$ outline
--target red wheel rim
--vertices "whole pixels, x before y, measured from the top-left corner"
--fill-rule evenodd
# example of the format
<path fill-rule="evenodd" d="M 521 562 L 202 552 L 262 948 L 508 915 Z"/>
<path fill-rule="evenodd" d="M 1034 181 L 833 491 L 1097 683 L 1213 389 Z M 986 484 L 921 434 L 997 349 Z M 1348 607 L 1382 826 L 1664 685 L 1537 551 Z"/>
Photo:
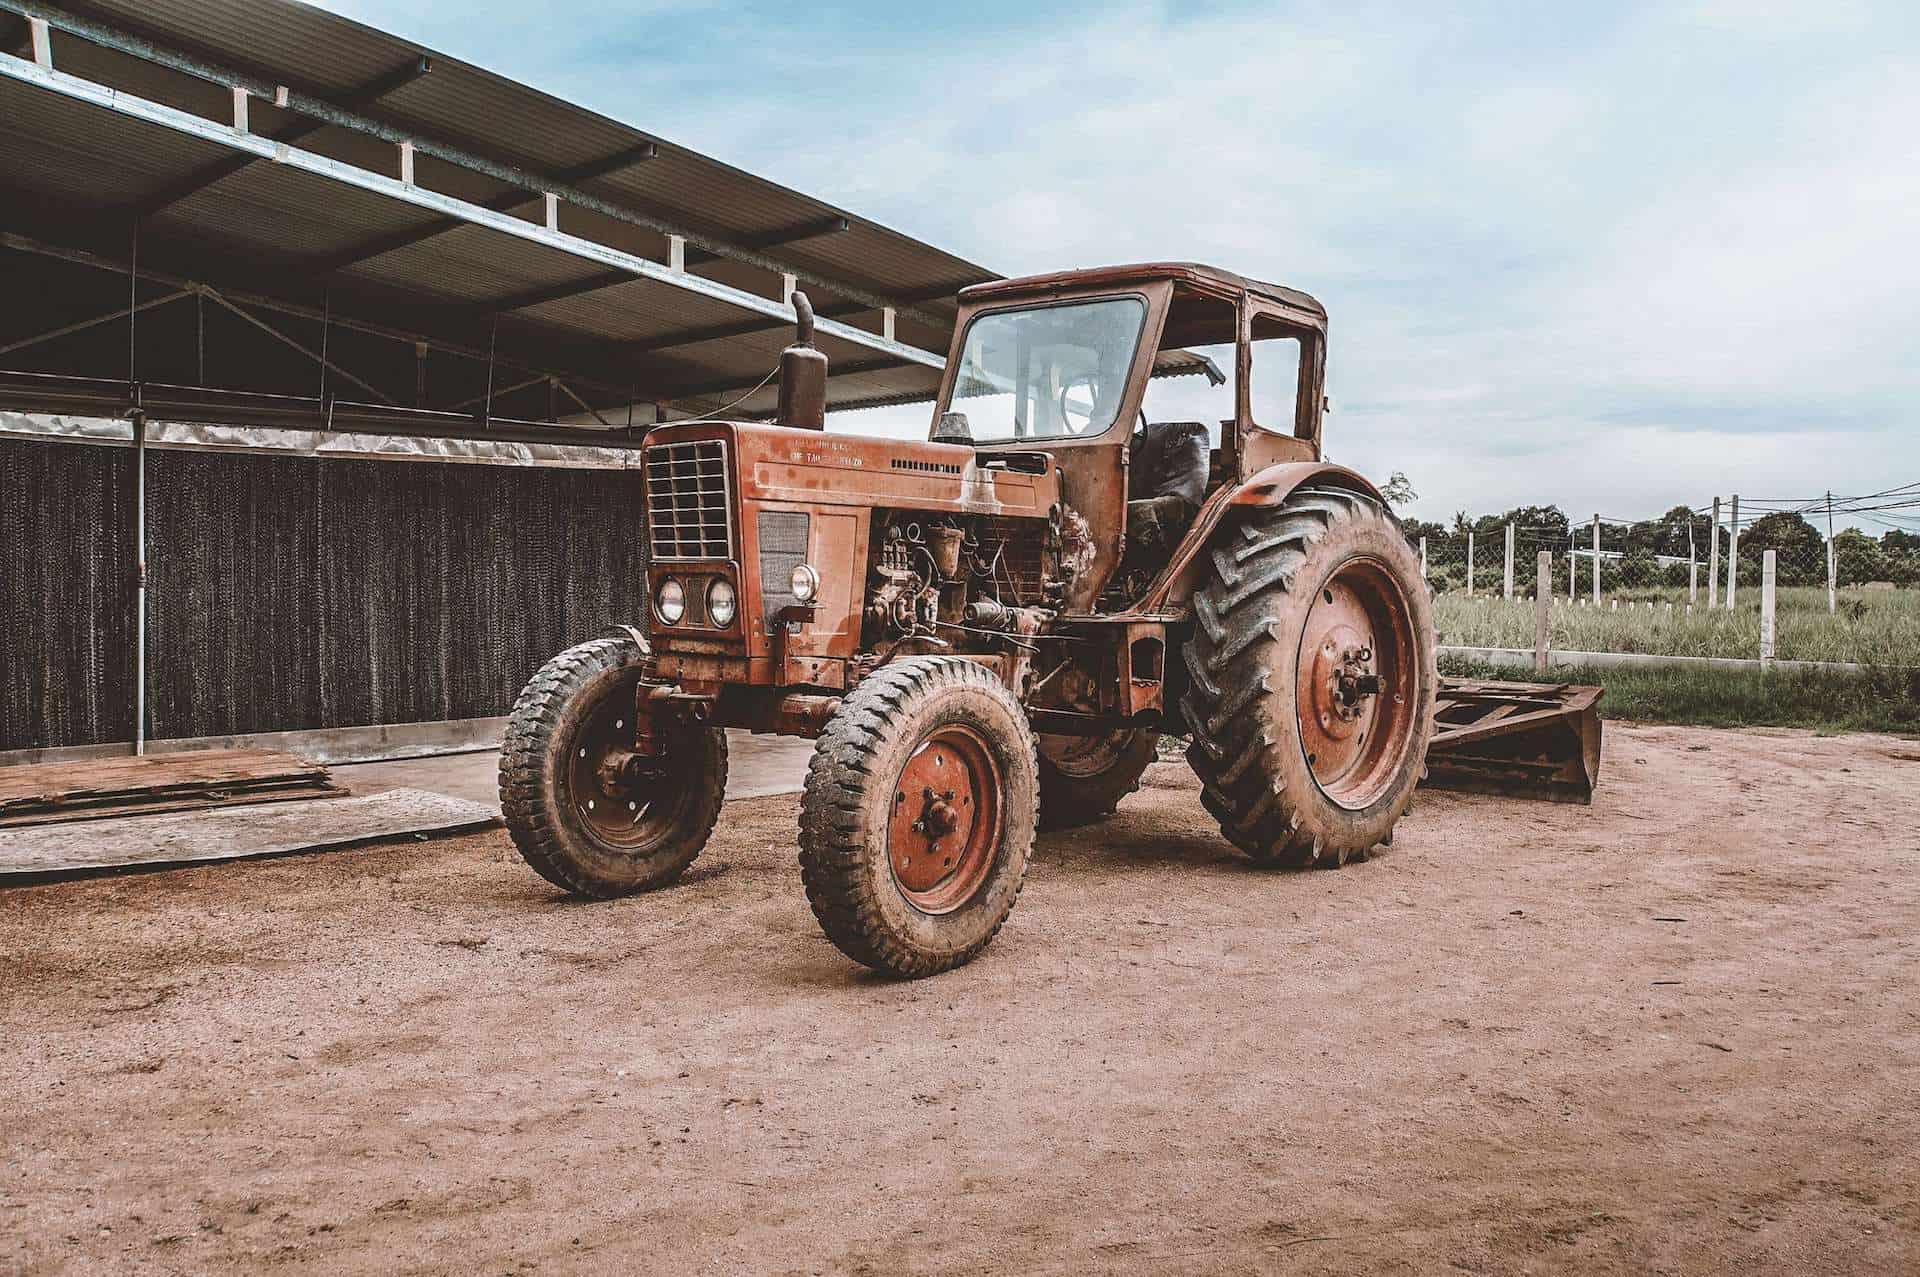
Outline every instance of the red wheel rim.
<path fill-rule="evenodd" d="M 955 724 L 937 728 L 916 747 L 895 783 L 888 829 L 888 855 L 895 881 L 905 899 L 924 914 L 950 913 L 975 898 L 987 880 L 1000 838 L 1002 818 L 999 772 L 985 739 L 970 728 Z"/>
<path fill-rule="evenodd" d="M 583 715 L 568 741 L 568 790 L 574 815 L 601 844 L 621 852 L 636 853 L 649 847 L 671 828 L 680 799 L 696 778 L 687 775 L 686 758 L 661 758 L 650 768 L 635 765 L 634 754 L 638 734 L 636 719 L 635 677 L 617 679 Z"/>
<path fill-rule="evenodd" d="M 1358 811 L 1379 800 L 1392 785 L 1414 731 L 1418 669 L 1409 604 L 1385 564 L 1370 558 L 1357 558 L 1342 564 L 1320 588 L 1309 608 L 1299 647 L 1296 698 L 1303 752 L 1316 785 L 1337 805 Z"/>

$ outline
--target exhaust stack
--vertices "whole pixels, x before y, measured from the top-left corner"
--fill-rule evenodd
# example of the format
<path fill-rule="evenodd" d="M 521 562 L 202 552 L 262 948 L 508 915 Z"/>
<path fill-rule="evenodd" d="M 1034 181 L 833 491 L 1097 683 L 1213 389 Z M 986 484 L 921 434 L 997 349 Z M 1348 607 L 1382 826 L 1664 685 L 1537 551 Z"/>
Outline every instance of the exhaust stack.
<path fill-rule="evenodd" d="M 823 431 L 825 422 L 828 358 L 813 345 L 814 311 L 804 292 L 795 291 L 790 298 L 796 312 L 797 330 L 795 342 L 784 349 L 780 357 L 777 424 L 789 427 Z"/>

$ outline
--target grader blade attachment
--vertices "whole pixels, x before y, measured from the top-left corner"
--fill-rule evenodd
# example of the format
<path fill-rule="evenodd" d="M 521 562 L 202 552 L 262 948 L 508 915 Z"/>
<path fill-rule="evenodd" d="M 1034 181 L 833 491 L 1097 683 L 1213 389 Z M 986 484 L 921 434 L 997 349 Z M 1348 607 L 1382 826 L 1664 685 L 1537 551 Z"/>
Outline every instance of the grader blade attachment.
<path fill-rule="evenodd" d="M 1443 678 L 1436 700 L 1435 729 L 1428 748 L 1426 786 L 1581 804 L 1590 803 L 1599 768 L 1602 731 L 1597 705 L 1603 689 L 1596 687 Z"/>

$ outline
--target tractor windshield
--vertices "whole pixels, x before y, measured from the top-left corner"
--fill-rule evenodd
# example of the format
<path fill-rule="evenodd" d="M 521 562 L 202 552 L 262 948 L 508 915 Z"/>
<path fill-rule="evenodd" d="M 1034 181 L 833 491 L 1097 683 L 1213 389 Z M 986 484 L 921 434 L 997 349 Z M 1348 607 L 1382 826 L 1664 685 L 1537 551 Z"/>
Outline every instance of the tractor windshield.
<path fill-rule="evenodd" d="M 968 327 L 948 411 L 964 415 L 974 443 L 1098 435 L 1114 423 L 1147 312 L 1142 298 L 1126 296 L 986 313 L 975 318 Z"/>

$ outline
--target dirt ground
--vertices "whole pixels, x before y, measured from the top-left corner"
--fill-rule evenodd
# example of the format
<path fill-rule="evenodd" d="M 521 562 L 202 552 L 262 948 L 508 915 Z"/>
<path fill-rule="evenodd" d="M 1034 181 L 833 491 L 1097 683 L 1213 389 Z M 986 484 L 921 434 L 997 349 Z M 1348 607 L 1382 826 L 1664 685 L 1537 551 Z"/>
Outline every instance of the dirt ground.
<path fill-rule="evenodd" d="M 968 969 L 911 985 L 864 976 L 821 939 L 796 882 L 792 796 L 739 802 L 683 885 L 644 899 L 585 905 L 564 899 L 520 866 L 503 834 L 0 891 L 0 1270 L 16 1272 L 962 1272 L 1469 1271 L 1911 1273 L 1920 1268 L 1920 946 L 1920 746 L 1887 738 L 1610 726 L 1602 788 L 1592 809 L 1424 793 L 1390 852 L 1335 873 L 1249 870 L 1217 839 L 1182 768 L 1163 764 L 1115 819 L 1085 832 L 1043 837 L 1024 897 L 998 942 Z"/>

